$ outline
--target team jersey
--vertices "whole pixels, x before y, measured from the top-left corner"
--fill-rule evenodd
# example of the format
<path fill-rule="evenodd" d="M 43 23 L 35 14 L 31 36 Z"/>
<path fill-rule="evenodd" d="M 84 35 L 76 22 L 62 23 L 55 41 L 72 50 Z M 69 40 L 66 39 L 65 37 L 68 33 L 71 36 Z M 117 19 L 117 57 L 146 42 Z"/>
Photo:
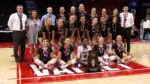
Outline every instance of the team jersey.
<path fill-rule="evenodd" d="M 72 24 L 68 24 L 70 23 L 66 24 L 66 29 L 68 30 L 67 33 L 67 37 L 71 36 L 71 35 L 73 32 L 74 30 L 76 34 L 77 24 L 76 23 Z"/>
<path fill-rule="evenodd" d="M 54 26 L 51 25 L 50 29 L 46 29 L 46 27 L 43 27 L 41 31 L 46 33 L 46 37 L 47 39 L 49 35 L 52 36 L 52 31 L 54 30 Z"/>
<path fill-rule="evenodd" d="M 103 45 L 98 45 L 99 49 L 99 54 L 100 58 L 102 55 L 103 57 L 105 53 L 107 48 L 105 44 L 101 44 Z"/>
<path fill-rule="evenodd" d="M 95 37 L 94 36 L 99 34 L 100 33 L 99 28 L 99 26 L 95 27 L 90 26 L 89 30 L 90 32 L 89 33 L 91 38 Z"/>
<path fill-rule="evenodd" d="M 84 34 L 85 36 L 87 32 L 88 29 L 89 31 L 89 26 L 86 22 L 83 26 L 80 22 L 78 25 L 78 28 L 80 36 L 81 38 Z"/>
<path fill-rule="evenodd" d="M 51 60 L 50 52 L 51 54 L 53 51 L 51 47 L 43 48 L 42 47 L 38 49 L 39 58 L 42 62 L 46 64 L 49 60 Z"/>
<path fill-rule="evenodd" d="M 64 47 L 66 46 L 64 45 L 62 46 L 61 46 L 59 50 L 61 53 L 61 59 L 66 62 L 71 59 L 71 54 L 73 51 L 73 46 L 72 48 L 71 44 L 69 48 Z"/>
<path fill-rule="evenodd" d="M 114 43 L 116 44 L 113 44 L 112 49 L 114 49 L 116 54 L 121 58 L 123 57 L 123 53 L 125 50 L 125 45 L 122 43 L 118 44 Z"/>
<path fill-rule="evenodd" d="M 92 50 L 90 46 L 87 46 L 87 48 L 84 48 L 82 44 L 81 46 L 78 46 L 78 50 L 77 54 L 81 61 L 87 64 L 87 60 L 89 55 L 89 51 Z"/>
<path fill-rule="evenodd" d="M 62 36 L 65 36 L 65 28 L 61 28 L 55 27 L 55 40 L 59 40 Z"/>

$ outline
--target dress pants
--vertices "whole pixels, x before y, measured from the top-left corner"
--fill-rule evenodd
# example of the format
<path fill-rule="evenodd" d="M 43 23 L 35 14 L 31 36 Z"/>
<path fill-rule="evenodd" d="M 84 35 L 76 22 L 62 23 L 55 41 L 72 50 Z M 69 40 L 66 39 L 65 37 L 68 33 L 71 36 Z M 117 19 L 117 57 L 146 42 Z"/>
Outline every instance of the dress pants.
<path fill-rule="evenodd" d="M 14 55 L 16 62 L 24 60 L 25 47 L 26 39 L 26 35 L 25 31 L 13 31 L 12 34 L 13 38 L 13 42 L 14 48 L 13 46 L 14 51 Z M 18 54 L 18 49 L 20 45 L 20 57 Z"/>

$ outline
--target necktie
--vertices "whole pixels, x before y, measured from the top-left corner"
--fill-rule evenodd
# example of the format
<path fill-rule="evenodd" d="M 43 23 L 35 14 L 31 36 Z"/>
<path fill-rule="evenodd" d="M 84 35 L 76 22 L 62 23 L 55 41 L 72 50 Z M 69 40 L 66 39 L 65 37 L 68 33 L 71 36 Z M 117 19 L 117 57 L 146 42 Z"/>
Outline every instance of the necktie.
<path fill-rule="evenodd" d="M 126 26 L 125 27 L 126 20 L 126 12 L 124 15 L 124 29 Z"/>
<path fill-rule="evenodd" d="M 23 28 L 22 21 L 22 14 L 19 14 L 20 26 L 20 30 L 24 29 Z"/>

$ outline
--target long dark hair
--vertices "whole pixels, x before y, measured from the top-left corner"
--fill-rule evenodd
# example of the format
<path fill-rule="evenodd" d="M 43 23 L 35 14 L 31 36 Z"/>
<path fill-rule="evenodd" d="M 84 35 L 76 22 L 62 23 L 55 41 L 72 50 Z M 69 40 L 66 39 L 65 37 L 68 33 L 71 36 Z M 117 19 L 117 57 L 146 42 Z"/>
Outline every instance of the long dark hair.
<path fill-rule="evenodd" d="M 30 17 L 31 20 L 33 20 L 32 15 L 33 12 L 36 12 L 37 13 L 36 20 L 40 17 L 39 16 L 37 10 L 31 10 Z"/>

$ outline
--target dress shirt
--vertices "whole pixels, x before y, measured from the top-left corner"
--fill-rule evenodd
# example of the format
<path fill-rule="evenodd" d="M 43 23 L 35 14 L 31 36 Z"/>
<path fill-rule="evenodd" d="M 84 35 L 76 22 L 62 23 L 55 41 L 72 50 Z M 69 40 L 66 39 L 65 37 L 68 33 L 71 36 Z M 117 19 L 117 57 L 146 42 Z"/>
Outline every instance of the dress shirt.
<path fill-rule="evenodd" d="M 134 19 L 133 14 L 128 12 L 128 13 L 123 12 L 121 13 L 120 13 L 121 27 L 123 27 L 124 29 L 124 25 L 126 29 L 127 28 L 132 27 L 134 24 Z"/>
<path fill-rule="evenodd" d="M 19 13 L 14 13 L 10 15 L 8 22 L 8 27 L 11 28 L 9 29 L 13 31 L 24 31 L 26 26 L 27 16 L 24 14 L 22 14 L 22 19 L 21 17 L 22 21 L 22 30 L 21 30 L 20 25 L 20 20 L 18 14 Z"/>
<path fill-rule="evenodd" d="M 53 27 L 54 25 L 55 27 L 56 16 L 52 14 L 51 15 L 47 14 L 46 13 L 43 17 L 42 15 L 41 24 L 44 25 L 45 21 L 47 18 L 51 19 Z"/>
<path fill-rule="evenodd" d="M 143 22 L 143 28 L 145 29 L 149 29 L 150 27 L 150 20 L 147 20 Z"/>

